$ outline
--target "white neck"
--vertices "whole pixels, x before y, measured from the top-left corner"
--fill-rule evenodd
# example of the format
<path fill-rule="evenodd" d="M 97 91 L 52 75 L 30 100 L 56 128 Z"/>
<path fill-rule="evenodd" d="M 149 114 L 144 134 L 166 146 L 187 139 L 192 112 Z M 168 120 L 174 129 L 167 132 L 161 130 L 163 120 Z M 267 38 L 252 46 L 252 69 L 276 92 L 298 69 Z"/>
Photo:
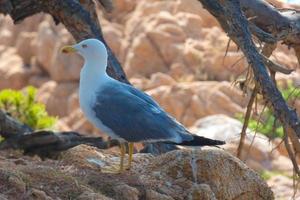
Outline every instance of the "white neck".
<path fill-rule="evenodd" d="M 83 68 L 81 69 L 80 76 L 80 88 L 81 92 L 83 89 L 86 93 L 87 91 L 85 90 L 93 91 L 97 90 L 102 85 L 107 82 L 110 78 L 107 74 L 106 71 L 106 66 L 107 62 L 105 61 L 101 62 L 93 62 L 93 60 L 91 61 L 85 61 Z"/>

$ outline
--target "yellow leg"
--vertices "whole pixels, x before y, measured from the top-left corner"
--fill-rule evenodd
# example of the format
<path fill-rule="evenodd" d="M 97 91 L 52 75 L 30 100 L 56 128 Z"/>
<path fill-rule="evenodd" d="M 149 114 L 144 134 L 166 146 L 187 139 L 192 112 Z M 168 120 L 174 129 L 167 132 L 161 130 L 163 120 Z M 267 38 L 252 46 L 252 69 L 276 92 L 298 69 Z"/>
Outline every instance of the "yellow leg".
<path fill-rule="evenodd" d="M 129 146 L 129 153 L 128 151 L 129 157 L 127 169 L 129 170 L 131 167 L 132 159 L 133 157 L 134 143 L 131 143 L 130 141 Z"/>
<path fill-rule="evenodd" d="M 124 156 L 125 158 L 126 147 L 124 143 L 121 143 L 120 146 L 120 168 L 119 170 L 121 173 L 124 169 Z"/>

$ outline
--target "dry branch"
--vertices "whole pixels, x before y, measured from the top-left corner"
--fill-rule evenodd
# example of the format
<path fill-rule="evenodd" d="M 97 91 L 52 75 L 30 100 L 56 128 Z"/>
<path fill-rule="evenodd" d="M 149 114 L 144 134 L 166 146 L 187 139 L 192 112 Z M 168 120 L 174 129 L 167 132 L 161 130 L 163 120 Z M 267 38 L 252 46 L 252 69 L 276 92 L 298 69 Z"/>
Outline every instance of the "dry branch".
<path fill-rule="evenodd" d="M 81 144 L 85 144 L 96 147 L 102 149 L 106 149 L 119 144 L 117 140 L 112 140 L 109 142 L 103 141 L 101 137 L 91 137 L 83 136 L 78 133 L 74 132 L 57 132 L 55 133 L 51 131 L 36 131 L 38 132 L 33 132 L 29 134 L 18 134 L 4 140 L 4 142 L 0 143 L 0 149 L 5 149 L 9 148 L 18 149 L 22 149 L 24 152 L 24 154 L 31 155 L 39 155 L 42 159 L 47 158 L 54 158 L 58 156 L 60 152 Z"/>
<path fill-rule="evenodd" d="M 289 157 L 290 158 L 293 165 L 294 170 L 298 177 L 299 179 L 300 177 L 300 172 L 296 157 L 297 157 L 297 153 L 295 153 L 295 150 L 293 151 L 289 143 L 288 131 L 285 127 L 284 130 L 284 134 L 285 132 L 284 140 L 285 146 L 288 153 Z"/>
<path fill-rule="evenodd" d="M 61 132 L 43 131 L 39 131 L 33 132 L 33 130 L 27 126 L 19 122 L 11 117 L 7 114 L 0 110 L 0 135 L 6 139 L 0 143 L 0 150 L 9 148 L 16 149 L 23 149 L 25 154 L 34 155 L 38 155 L 42 158 L 51 157 L 56 157 L 58 154 L 60 152 L 81 144 L 85 144 L 97 147 L 101 149 L 105 149 L 114 146 L 118 145 L 118 141 L 112 140 L 109 142 L 103 141 L 101 137 L 89 137 L 81 135 L 75 132 Z"/>
<path fill-rule="evenodd" d="M 0 135 L 5 138 L 9 138 L 15 136 L 13 135 L 22 134 L 26 132 L 32 132 L 33 130 L 29 127 L 23 124 L 22 124 L 13 118 L 8 114 L 0 110 Z"/>
<path fill-rule="evenodd" d="M 283 98 L 280 92 L 270 77 L 264 64 L 262 55 L 258 52 L 252 40 L 251 33 L 249 29 L 249 23 L 245 16 L 241 10 L 241 6 L 239 0 L 226 0 L 222 1 L 214 0 L 199 0 L 209 12 L 215 16 L 220 23 L 222 27 L 228 34 L 231 39 L 240 47 L 247 59 L 249 63 L 253 70 L 255 79 L 261 89 L 263 95 L 266 100 L 270 103 L 271 107 L 275 114 L 282 124 L 286 125 L 292 129 L 299 138 L 300 136 L 300 125 L 299 120 L 297 114 L 295 110 L 289 108 L 287 104 Z M 241 1 L 245 3 L 242 5 L 248 4 L 252 5 L 255 0 L 253 1 Z M 269 14 L 267 18 L 273 18 Z M 260 27 L 263 30 L 267 32 L 268 30 L 263 29 Z M 253 20 L 257 20 L 255 16 Z"/>
<path fill-rule="evenodd" d="M 244 146 L 244 142 L 246 135 L 246 133 L 249 122 L 251 115 L 252 107 L 254 103 L 256 96 L 258 92 L 258 90 L 257 85 L 255 85 L 248 103 L 246 112 L 245 117 L 244 123 L 242 128 L 240 141 L 239 144 L 237 151 L 237 157 L 241 159 L 243 147 Z"/>

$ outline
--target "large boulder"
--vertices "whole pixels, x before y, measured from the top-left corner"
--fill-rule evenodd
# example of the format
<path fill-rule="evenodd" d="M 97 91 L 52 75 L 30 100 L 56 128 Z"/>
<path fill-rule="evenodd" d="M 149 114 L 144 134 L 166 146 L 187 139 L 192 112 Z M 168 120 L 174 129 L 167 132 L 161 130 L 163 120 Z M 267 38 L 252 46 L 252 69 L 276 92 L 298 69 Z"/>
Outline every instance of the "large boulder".
<path fill-rule="evenodd" d="M 69 150 L 62 154 L 59 160 L 50 160 L 42 161 L 36 157 L 21 156 L 20 152 L 8 151 L 1 151 L 0 168 L 0 177 L 2 185 L 0 189 L 1 197 L 11 199 L 30 199 L 35 197 L 42 199 L 100 199 L 139 199 L 152 200 L 161 199 L 165 200 L 182 199 L 264 199 L 268 200 L 273 199 L 273 195 L 271 191 L 264 181 L 258 175 L 239 160 L 227 153 L 221 150 L 210 149 L 202 150 L 182 150 L 170 152 L 161 156 L 156 157 L 146 154 L 134 154 L 134 161 L 132 171 L 119 174 L 112 174 L 101 171 L 107 167 L 114 167 L 118 164 L 119 156 L 111 151 L 105 151 L 84 145 L 80 145 Z"/>
<path fill-rule="evenodd" d="M 260 133 L 255 133 L 251 130 L 247 130 L 246 133 L 247 133 L 244 142 L 244 146 L 241 153 L 242 158 L 248 166 L 257 171 L 261 172 L 265 170 L 275 171 L 286 174 L 292 175 L 293 167 L 291 162 L 286 154 L 281 153 L 279 148 L 277 148 L 278 144 L 271 141 L 264 135 Z M 237 150 L 240 140 L 240 135 L 242 128 L 243 124 L 237 120 L 224 115 L 212 115 L 200 119 L 196 121 L 194 125 L 190 129 L 190 131 L 198 135 L 215 139 L 222 140 L 226 141 L 227 144 L 222 147 L 236 156 Z"/>
<path fill-rule="evenodd" d="M 221 150 L 216 150 L 208 149 L 206 150 L 199 150 L 177 151 L 170 152 L 157 158 L 152 162 L 148 164 L 146 170 L 152 175 L 154 175 L 157 181 L 161 181 L 161 185 L 157 185 L 157 189 L 159 188 L 166 193 L 174 197 L 180 196 L 184 199 L 195 194 L 194 189 L 202 188 L 205 183 L 206 190 L 210 191 L 216 199 L 273 199 L 273 195 L 272 192 L 265 182 L 260 178 L 261 177 L 242 162 L 228 153 Z M 195 188 L 195 185 L 199 184 L 201 185 Z"/>
<path fill-rule="evenodd" d="M 249 168 L 242 162 L 225 151 L 213 149 L 208 149 L 204 150 L 183 150 L 173 151 L 157 157 L 154 157 L 147 154 L 135 154 L 132 172 L 121 174 L 122 180 L 118 179 L 118 185 L 113 182 L 117 180 L 111 179 L 108 184 L 103 177 L 103 183 L 99 183 L 98 187 L 102 189 L 105 184 L 111 185 L 114 194 L 110 196 L 124 199 L 126 195 L 130 199 L 134 199 L 141 196 L 147 196 L 143 199 L 154 199 L 149 197 L 154 195 L 164 197 L 163 199 L 269 199 L 273 199 L 273 194 L 265 182 L 261 179 L 259 175 Z M 103 170 L 115 168 L 119 161 L 118 155 L 112 154 L 97 150 L 94 148 L 83 146 L 79 146 L 67 151 L 63 156 L 63 162 L 84 168 Z M 99 176 L 106 176 L 100 173 Z"/>

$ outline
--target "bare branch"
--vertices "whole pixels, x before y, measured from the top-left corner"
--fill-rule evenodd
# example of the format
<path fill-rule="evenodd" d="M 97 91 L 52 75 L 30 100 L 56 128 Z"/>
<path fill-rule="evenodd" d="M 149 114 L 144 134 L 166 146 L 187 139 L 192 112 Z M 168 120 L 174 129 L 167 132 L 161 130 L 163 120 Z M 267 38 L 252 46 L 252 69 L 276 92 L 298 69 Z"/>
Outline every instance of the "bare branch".
<path fill-rule="evenodd" d="M 280 72 L 284 74 L 288 74 L 287 75 L 293 72 L 295 70 L 289 69 L 288 69 L 279 64 L 275 62 L 270 60 L 270 59 L 263 55 L 262 54 L 262 58 L 265 65 L 271 70 L 275 72 Z"/>
<path fill-rule="evenodd" d="M 7 114 L 1 110 L 0 111 L 0 135 L 5 138 L 9 138 L 17 134 L 22 134 L 26 132 L 32 132 L 32 129 L 29 127 L 19 122 L 11 117 Z"/>
<path fill-rule="evenodd" d="M 246 133 L 249 122 L 251 115 L 251 113 L 255 98 L 258 92 L 258 89 L 256 84 L 254 89 L 255 90 L 253 90 L 247 106 L 247 110 L 245 116 L 244 123 L 242 128 L 240 141 L 239 144 L 237 151 L 237 157 L 241 159 L 241 155 L 244 144 L 245 136 L 246 138 Z"/>
<path fill-rule="evenodd" d="M 300 172 L 298 164 L 296 159 L 296 155 L 293 152 L 289 143 L 288 138 L 287 130 L 284 128 L 285 135 L 284 137 L 284 141 L 286 149 L 291 160 L 293 165 L 294 170 L 298 176 L 299 179 L 300 177 Z"/>
<path fill-rule="evenodd" d="M 247 59 L 253 70 L 255 78 L 261 89 L 262 93 L 264 97 L 270 104 L 276 116 L 282 123 L 288 125 L 300 138 L 300 125 L 296 111 L 289 108 L 273 81 L 271 79 L 267 71 L 263 61 L 263 57 L 259 53 L 256 48 L 252 40 L 248 22 L 241 10 L 240 4 L 238 0 L 226 0 L 222 1 L 212 0 L 200 0 L 206 9 L 217 18 L 223 28 L 228 34 L 231 39 L 240 47 Z M 246 2 L 252 2 L 251 0 Z"/>

